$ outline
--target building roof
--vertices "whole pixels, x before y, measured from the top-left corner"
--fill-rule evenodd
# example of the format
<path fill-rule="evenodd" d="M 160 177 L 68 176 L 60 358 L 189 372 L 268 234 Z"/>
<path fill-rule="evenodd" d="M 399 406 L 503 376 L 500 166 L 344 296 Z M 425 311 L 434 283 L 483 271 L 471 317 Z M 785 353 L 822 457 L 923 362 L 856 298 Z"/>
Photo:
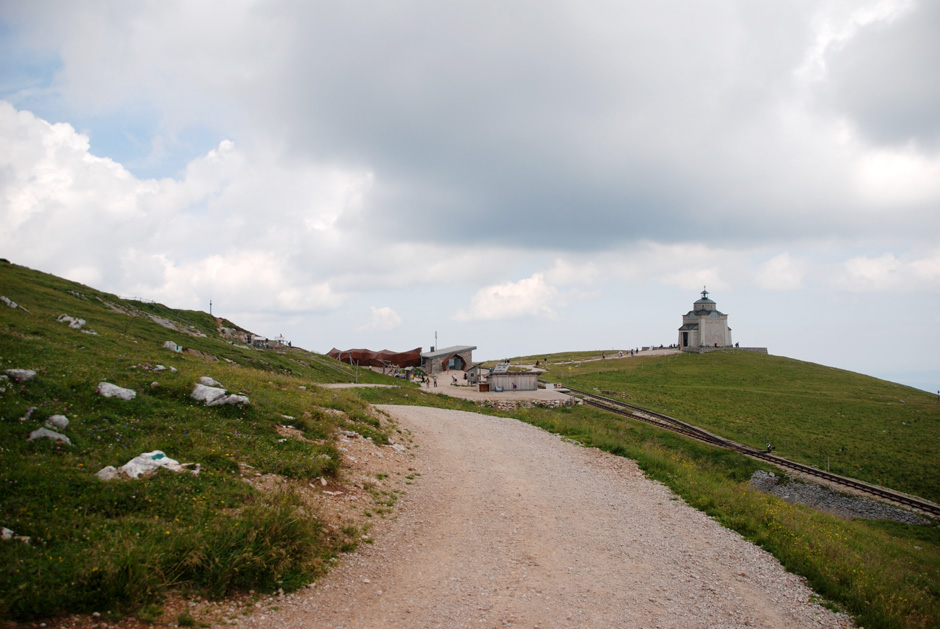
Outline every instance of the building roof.
<path fill-rule="evenodd" d="M 452 346 L 445 348 L 439 349 L 432 352 L 425 352 L 421 354 L 421 357 L 430 359 L 442 357 L 474 350 L 478 348 L 475 346 Z"/>

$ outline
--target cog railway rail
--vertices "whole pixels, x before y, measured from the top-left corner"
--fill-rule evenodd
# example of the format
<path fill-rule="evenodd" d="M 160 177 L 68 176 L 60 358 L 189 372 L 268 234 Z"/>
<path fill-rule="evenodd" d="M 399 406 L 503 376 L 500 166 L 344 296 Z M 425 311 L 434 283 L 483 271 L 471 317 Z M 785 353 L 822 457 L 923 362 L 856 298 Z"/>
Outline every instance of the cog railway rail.
<path fill-rule="evenodd" d="M 794 462 L 762 450 L 758 450 L 718 436 L 700 428 L 663 414 L 645 409 L 611 398 L 567 387 L 571 394 L 581 399 L 586 403 L 597 408 L 654 425 L 698 440 L 715 446 L 733 450 L 780 467 L 818 478 L 834 485 L 849 488 L 875 498 L 918 510 L 934 517 L 940 517 L 940 506 L 903 493 L 827 472 L 814 467 Z"/>

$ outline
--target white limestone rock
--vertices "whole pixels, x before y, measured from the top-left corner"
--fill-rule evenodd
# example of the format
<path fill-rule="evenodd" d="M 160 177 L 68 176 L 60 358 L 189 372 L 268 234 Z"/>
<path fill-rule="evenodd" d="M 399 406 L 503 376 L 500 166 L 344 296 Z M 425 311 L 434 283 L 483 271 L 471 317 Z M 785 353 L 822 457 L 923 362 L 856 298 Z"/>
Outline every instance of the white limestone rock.
<path fill-rule="evenodd" d="M 69 425 L 69 421 L 66 416 L 58 414 L 50 416 L 46 421 L 45 424 L 46 427 L 51 428 L 65 429 Z"/>
<path fill-rule="evenodd" d="M 199 378 L 198 382 L 203 385 L 210 387 L 222 387 L 221 383 L 218 382 L 212 378 L 207 376 L 204 376 Z"/>
<path fill-rule="evenodd" d="M 172 341 L 166 341 L 163 345 L 164 348 L 168 349 L 177 353 L 180 353 L 184 350 L 181 346 Z"/>
<path fill-rule="evenodd" d="M 190 396 L 195 400 L 200 402 L 204 402 L 209 406 L 213 406 L 218 399 L 225 397 L 227 393 L 224 388 L 208 386 L 203 384 L 197 383 Z"/>
<path fill-rule="evenodd" d="M 158 450 L 141 454 L 129 461 L 119 469 L 121 472 L 131 478 L 135 479 L 142 475 L 149 475 L 161 467 L 178 472 L 185 471 L 185 468 L 177 461 L 166 456 L 163 452 Z"/>
<path fill-rule="evenodd" d="M 135 390 L 128 389 L 112 384 L 105 382 L 99 383 L 97 392 L 107 398 L 115 397 L 125 401 L 133 399 L 137 396 Z"/>
<path fill-rule="evenodd" d="M 34 379 L 36 375 L 36 371 L 27 369 L 8 369 L 4 372 L 9 378 L 19 382 L 25 382 Z"/>
<path fill-rule="evenodd" d="M 216 402 L 216 404 L 211 405 L 231 405 L 248 404 L 251 402 L 247 396 L 241 395 L 232 394 L 227 396 L 223 399 Z"/>
<path fill-rule="evenodd" d="M 30 433 L 28 440 L 30 441 L 42 438 L 47 438 L 56 441 L 60 441 L 68 445 L 72 445 L 68 437 L 44 427 L 35 430 Z"/>
<path fill-rule="evenodd" d="M 110 465 L 105 467 L 98 471 L 95 475 L 103 481 L 107 481 L 116 479 L 120 476 L 120 472 L 114 466 L 110 466 Z"/>
<path fill-rule="evenodd" d="M 61 314 L 57 319 L 58 323 L 59 322 L 67 323 L 71 329 L 81 330 L 85 326 L 86 321 L 82 319 L 72 317 L 66 314 Z"/>
<path fill-rule="evenodd" d="M 208 386 L 198 382 L 190 396 L 197 401 L 205 402 L 206 406 L 236 405 L 241 404 L 249 404 L 250 402 L 248 397 L 241 395 L 229 395 L 225 389 L 221 387 Z"/>

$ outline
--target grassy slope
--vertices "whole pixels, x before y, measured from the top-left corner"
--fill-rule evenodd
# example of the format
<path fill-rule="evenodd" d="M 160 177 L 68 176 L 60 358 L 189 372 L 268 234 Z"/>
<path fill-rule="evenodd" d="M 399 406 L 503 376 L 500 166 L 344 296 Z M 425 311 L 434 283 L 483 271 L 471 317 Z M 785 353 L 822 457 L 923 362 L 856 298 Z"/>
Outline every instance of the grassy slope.
<path fill-rule="evenodd" d="M 319 573 L 332 555 L 351 544 L 355 531 L 330 531 L 300 508 L 296 494 L 261 495 L 240 479 L 239 463 L 302 482 L 337 473 L 339 460 L 331 439 L 337 424 L 384 441 L 365 403 L 353 393 L 327 391 L 310 385 L 317 382 L 350 382 L 357 376 L 349 367 L 300 349 L 258 351 L 220 339 L 216 321 L 205 313 L 172 310 L 158 304 L 123 301 L 90 288 L 21 267 L 0 262 L 0 293 L 29 310 L 0 306 L 0 369 L 23 368 L 39 372 L 34 381 L 8 383 L 0 398 L 0 525 L 33 539 L 30 545 L 3 541 L 4 562 L 0 569 L 0 617 L 23 620 L 73 611 L 139 611 L 157 600 L 170 587 L 181 587 L 216 596 L 250 588 L 263 591 L 297 587 Z M 202 464 L 199 476 L 161 472 L 148 480 L 100 482 L 93 473 L 107 465 L 118 467 L 139 453 L 159 449 L 175 460 Z M 188 397 L 197 379 L 205 374 L 216 379 L 230 391 L 249 395 L 251 406 L 206 408 Z M 71 447 L 47 440 L 27 441 L 26 436 L 52 414 L 66 414 Z M 102 380 L 138 391 L 136 399 L 126 402 L 100 397 L 95 390 Z M 172 331 L 144 317 L 147 312 L 201 332 L 204 337 Z M 282 440 L 275 427 L 288 422 L 301 429 L 310 441 Z M 61 313 L 84 319 L 93 336 L 55 321 Z M 202 353 L 177 354 L 161 347 L 167 339 Z M 382 377 L 364 370 L 360 381 L 383 381 Z M 178 369 L 159 373 L 151 369 L 158 364 Z M 28 420 L 21 421 L 30 406 L 37 408 Z M 136 314 L 116 312 L 109 304 Z"/>
<path fill-rule="evenodd" d="M 940 501 L 940 470 L 936 463 L 936 451 L 940 441 L 940 406 L 935 395 L 909 387 L 841 370 L 782 357 L 745 352 L 715 352 L 707 354 L 684 354 L 655 358 L 631 358 L 584 362 L 580 366 L 560 365 L 553 359 L 545 379 L 557 379 L 578 388 L 607 390 L 631 403 L 668 414 L 756 448 L 772 443 L 779 455 L 825 469 L 828 460 L 831 471 Z"/>

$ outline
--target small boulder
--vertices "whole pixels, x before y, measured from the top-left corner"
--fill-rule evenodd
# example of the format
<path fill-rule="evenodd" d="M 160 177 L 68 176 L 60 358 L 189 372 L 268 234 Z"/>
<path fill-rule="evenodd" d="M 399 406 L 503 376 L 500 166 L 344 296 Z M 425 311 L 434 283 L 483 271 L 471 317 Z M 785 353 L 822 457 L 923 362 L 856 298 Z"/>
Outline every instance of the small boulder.
<path fill-rule="evenodd" d="M 45 424 L 46 427 L 51 428 L 66 429 L 69 424 L 69 420 L 63 415 L 58 414 L 49 417 L 46 421 Z"/>
<path fill-rule="evenodd" d="M 130 477 L 135 479 L 142 475 L 148 475 L 162 467 L 178 472 L 186 470 L 179 462 L 168 457 L 160 450 L 140 454 L 122 466 L 120 471 Z"/>
<path fill-rule="evenodd" d="M 34 379 L 36 375 L 36 371 L 27 369 L 8 369 L 3 373 L 15 381 L 24 382 Z"/>
<path fill-rule="evenodd" d="M 166 366 L 159 364 L 153 368 L 154 373 L 159 373 L 166 370 Z"/>
<path fill-rule="evenodd" d="M 16 309 L 18 305 L 14 302 L 5 296 L 0 296 L 0 300 L 4 303 L 9 307 L 13 309 Z"/>
<path fill-rule="evenodd" d="M 97 392 L 107 398 L 116 397 L 123 400 L 130 400 L 136 398 L 136 391 L 105 382 L 99 383 Z"/>
<path fill-rule="evenodd" d="M 218 405 L 229 405 L 248 404 L 251 402 L 247 396 L 239 395 L 232 394 L 227 396 L 223 399 L 218 401 L 214 404 L 210 404 L 211 406 Z"/>
<path fill-rule="evenodd" d="M 75 329 L 79 330 L 83 328 L 86 322 L 85 320 L 78 318 L 72 317 L 66 314 L 61 314 L 57 319 L 58 322 L 63 322 L 68 324 L 71 329 Z"/>
<path fill-rule="evenodd" d="M 209 406 L 213 406 L 217 400 L 226 396 L 226 391 L 224 388 L 208 386 L 206 385 L 197 383 L 191 394 L 192 398 L 197 401 L 204 402 Z"/>
<path fill-rule="evenodd" d="M 163 345 L 164 348 L 168 349 L 177 353 L 181 353 L 184 349 L 182 347 L 171 341 L 166 341 Z"/>
<path fill-rule="evenodd" d="M 221 383 L 218 382 L 212 378 L 207 376 L 204 376 L 199 378 L 198 382 L 203 385 L 210 387 L 222 387 Z"/>
<path fill-rule="evenodd" d="M 241 395 L 228 395 L 225 388 L 209 386 L 198 382 L 195 386 L 191 396 L 194 400 L 205 402 L 207 406 L 235 405 L 240 404 L 249 404 L 250 402 L 248 397 Z"/>
<path fill-rule="evenodd" d="M 60 441 L 68 445 L 71 445 L 69 438 L 64 435 L 48 429 L 49 428 L 40 428 L 31 432 L 28 438 L 31 441 L 36 439 L 45 438 L 51 439 L 55 441 Z"/>
<path fill-rule="evenodd" d="M 100 479 L 104 481 L 114 480 L 120 476 L 120 472 L 114 466 L 110 466 L 110 465 L 105 467 L 98 471 L 95 475 Z"/>

